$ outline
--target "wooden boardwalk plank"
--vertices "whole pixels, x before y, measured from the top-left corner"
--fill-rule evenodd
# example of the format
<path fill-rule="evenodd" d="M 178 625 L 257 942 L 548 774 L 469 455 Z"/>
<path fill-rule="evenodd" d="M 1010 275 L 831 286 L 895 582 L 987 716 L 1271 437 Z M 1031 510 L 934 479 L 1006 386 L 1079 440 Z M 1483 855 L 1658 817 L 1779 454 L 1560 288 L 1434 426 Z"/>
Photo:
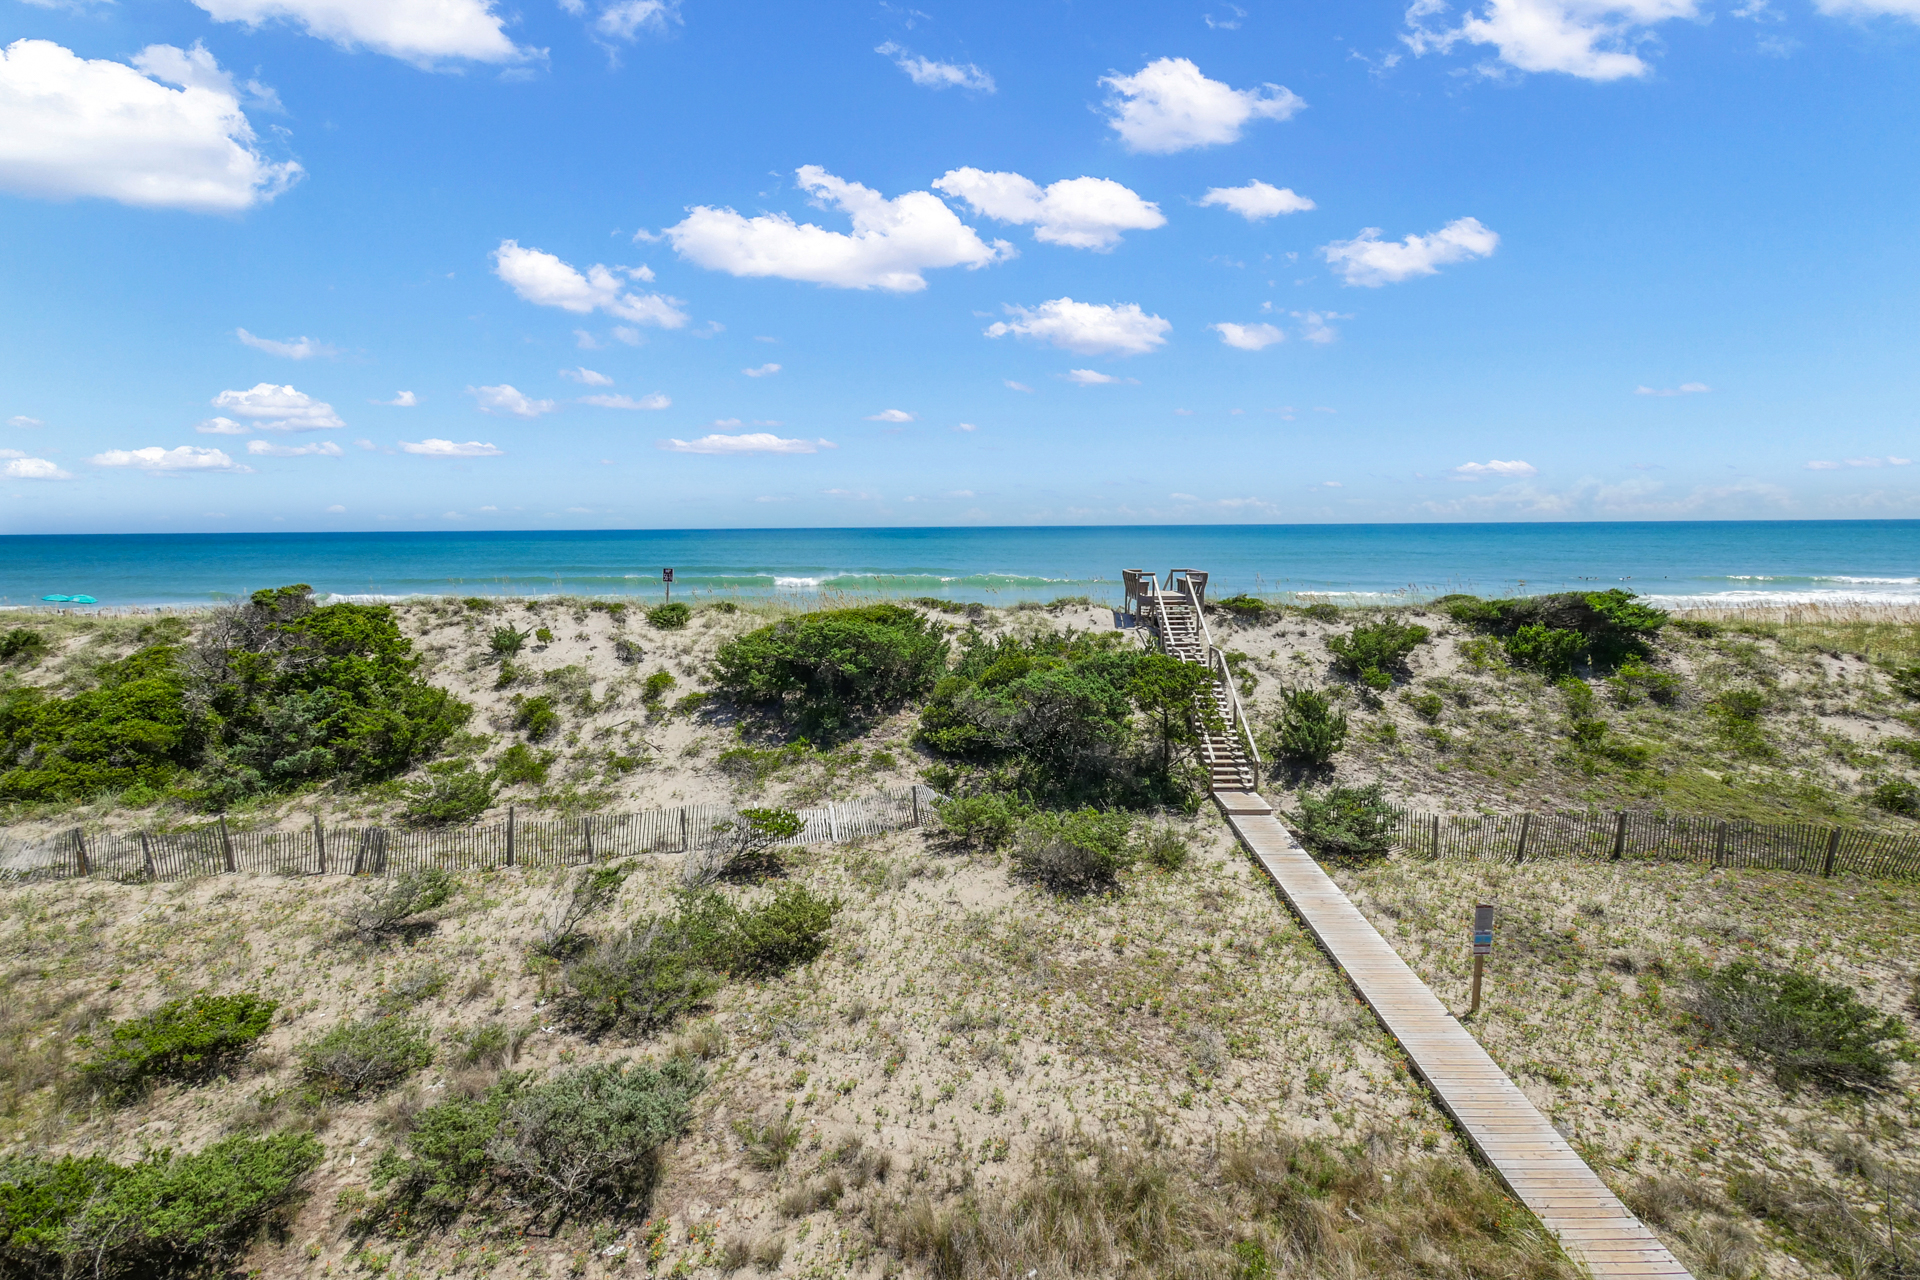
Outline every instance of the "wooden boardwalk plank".
<path fill-rule="evenodd" d="M 1599 1280 L 1632 1277 L 1688 1279 L 1689 1273 L 1597 1176 L 1294 839 L 1263 798 L 1252 792 L 1221 793 L 1215 795 L 1231 828 L 1276 882 L 1289 904 L 1409 1056 L 1415 1070 L 1517 1199 L 1528 1206 L 1571 1256 Z"/>

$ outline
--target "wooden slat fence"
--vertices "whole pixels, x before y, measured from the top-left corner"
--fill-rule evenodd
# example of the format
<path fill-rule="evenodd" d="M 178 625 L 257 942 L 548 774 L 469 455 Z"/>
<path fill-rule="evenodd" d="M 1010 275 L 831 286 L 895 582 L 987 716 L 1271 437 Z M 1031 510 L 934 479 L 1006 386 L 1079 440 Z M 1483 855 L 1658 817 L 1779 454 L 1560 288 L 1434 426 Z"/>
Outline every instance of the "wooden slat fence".
<path fill-rule="evenodd" d="M 683 853 L 714 846 L 725 837 L 714 828 L 739 817 L 733 808 L 709 805 L 577 818 L 521 820 L 515 812 L 505 822 L 461 828 L 312 827 L 274 831 L 235 831 L 221 821 L 178 832 L 89 833 L 77 828 L 31 844 L 0 834 L 0 882 L 95 876 L 127 881 L 184 879 L 231 872 L 293 876 L 319 874 L 388 875 L 432 867 L 465 871 L 519 864 L 540 867 L 578 865 L 654 854 Z M 935 791 L 918 786 L 796 811 L 805 824 L 800 833 L 780 843 L 787 846 L 832 843 L 920 826 L 931 816 Z"/>
<path fill-rule="evenodd" d="M 1590 861 L 1695 862 L 1712 866 L 1785 870 L 1821 876 L 1844 875 L 1920 879 L 1920 837 L 1818 824 L 1769 824 L 1706 818 L 1662 817 L 1643 813 L 1458 815 L 1405 812 L 1398 819 L 1394 844 L 1409 856 L 1518 863 L 1542 858 Z"/>

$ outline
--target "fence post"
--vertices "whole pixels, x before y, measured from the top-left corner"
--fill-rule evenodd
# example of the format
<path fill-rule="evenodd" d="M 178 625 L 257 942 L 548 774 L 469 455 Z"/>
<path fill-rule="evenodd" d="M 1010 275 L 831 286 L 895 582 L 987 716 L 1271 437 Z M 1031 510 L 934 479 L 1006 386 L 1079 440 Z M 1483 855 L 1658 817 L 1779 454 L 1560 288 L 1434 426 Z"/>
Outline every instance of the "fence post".
<path fill-rule="evenodd" d="M 1725 854 L 1725 849 L 1728 830 L 1727 820 L 1721 818 L 1716 825 L 1714 847 L 1711 865 L 1712 869 L 1718 869 L 1722 864 Z"/>
<path fill-rule="evenodd" d="M 1441 856 L 1441 817 L 1436 813 L 1432 818 L 1432 855 L 1437 861 Z"/>
<path fill-rule="evenodd" d="M 363 833 L 356 850 L 351 875 L 358 877 L 364 873 L 368 852 L 373 836 L 373 828 L 366 828 Z"/>
<path fill-rule="evenodd" d="M 89 876 L 92 872 L 86 846 L 84 829 L 80 827 L 72 829 L 71 838 L 77 874 L 83 877 Z"/>
<path fill-rule="evenodd" d="M 1842 833 L 1840 828 L 1836 826 L 1830 832 L 1826 848 L 1822 876 L 1831 877 L 1834 871 Z"/>
<path fill-rule="evenodd" d="M 921 824 L 919 789 L 916 785 L 909 788 L 910 792 L 912 811 L 912 826 L 918 828 Z"/>
<path fill-rule="evenodd" d="M 1522 820 L 1514 862 L 1515 865 L 1520 865 L 1524 860 L 1526 855 L 1532 815 L 1529 811 L 1522 814 Z"/>
<path fill-rule="evenodd" d="M 686 809 L 684 806 L 679 809 L 682 844 L 681 853 L 691 852 L 690 833 L 690 820 Z"/>
<path fill-rule="evenodd" d="M 229 832 L 222 813 L 218 818 L 219 832 L 223 855 L 224 870 L 231 873 L 236 871 L 235 857 Z"/>
<path fill-rule="evenodd" d="M 582 816 L 582 833 L 587 862 L 591 865 L 595 860 L 595 855 L 592 834 L 591 815 Z"/>
<path fill-rule="evenodd" d="M 513 866 L 516 862 L 516 806 L 510 805 L 507 817 L 506 838 L 506 866 Z"/>
<path fill-rule="evenodd" d="M 1623 810 L 1618 812 L 1613 846 L 1610 860 L 1621 861 L 1624 857 L 1627 833 L 1628 814 Z"/>
<path fill-rule="evenodd" d="M 157 880 L 157 875 L 155 865 L 150 845 L 148 833 L 143 830 L 138 833 L 140 845 L 142 850 L 144 869 L 149 880 Z"/>
<path fill-rule="evenodd" d="M 313 816 L 313 825 L 317 854 L 318 874 L 323 875 L 327 873 L 327 863 L 323 822 L 317 811 Z"/>

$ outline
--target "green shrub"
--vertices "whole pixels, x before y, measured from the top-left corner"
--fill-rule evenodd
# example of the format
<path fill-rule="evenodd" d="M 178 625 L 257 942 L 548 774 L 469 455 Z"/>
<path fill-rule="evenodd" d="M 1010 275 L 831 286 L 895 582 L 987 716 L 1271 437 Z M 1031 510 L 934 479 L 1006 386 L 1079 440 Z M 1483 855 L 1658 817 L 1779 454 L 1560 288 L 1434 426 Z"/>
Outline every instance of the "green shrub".
<path fill-rule="evenodd" d="M 1384 690 L 1392 685 L 1394 672 L 1404 672 L 1406 659 L 1413 649 L 1428 639 L 1430 632 L 1425 626 L 1406 624 L 1390 618 L 1374 623 L 1356 625 L 1347 635 L 1330 637 L 1327 643 L 1338 669 L 1372 688 Z"/>
<path fill-rule="evenodd" d="M 748 632 L 721 645 L 713 665 L 715 687 L 742 702 L 770 706 L 815 740 L 842 738 L 879 710 L 927 693 L 944 668 L 949 645 L 925 616 L 895 604 L 813 613 Z"/>
<path fill-rule="evenodd" d="M 98 668 L 96 687 L 67 698 L 31 686 L 0 693 L 0 801 L 66 801 L 139 785 L 162 790 L 202 755 L 203 730 L 189 712 L 186 681 L 180 669 L 178 648 L 159 644 Z"/>
<path fill-rule="evenodd" d="M 436 867 L 369 882 L 361 896 L 345 909 L 343 919 L 349 931 L 363 942 L 376 943 L 395 937 L 425 931 L 430 925 L 422 916 L 444 905 L 453 897 L 457 884 L 449 873 Z"/>
<path fill-rule="evenodd" d="M 489 649 L 499 659 L 510 659 L 518 656 L 530 637 L 529 633 L 508 624 L 493 629 L 489 637 Z"/>
<path fill-rule="evenodd" d="M 736 817 L 713 825 L 713 833 L 718 839 L 716 845 L 706 852 L 711 856 L 699 864 L 704 871 L 694 878 L 709 879 L 719 876 L 752 880 L 764 879 L 779 872 L 783 864 L 778 850 L 782 843 L 800 834 L 805 828 L 804 820 L 791 811 L 777 808 L 743 808 Z"/>
<path fill-rule="evenodd" d="M 1650 640 L 1669 621 L 1667 613 L 1640 602 L 1632 593 L 1615 589 L 1603 592 L 1561 593 L 1512 599 L 1484 600 L 1466 594 L 1443 597 L 1434 603 L 1456 621 L 1507 638 L 1507 651 L 1516 663 L 1537 667 L 1551 676 L 1564 674 L 1583 657 L 1598 669 L 1611 671 L 1629 657 L 1646 657 L 1650 651 Z M 1572 639 L 1554 633 L 1571 632 Z"/>
<path fill-rule="evenodd" d="M 1733 688 L 1721 692 L 1708 702 L 1707 710 L 1716 722 L 1722 736 L 1740 753 L 1757 757 L 1771 756 L 1773 749 L 1764 732 L 1761 716 L 1769 704 L 1769 698 L 1763 691 L 1751 688 Z"/>
<path fill-rule="evenodd" d="M 1672 702 L 1678 693 L 1680 685 L 1679 678 L 1671 673 L 1656 669 L 1638 657 L 1630 657 L 1622 662 L 1607 682 L 1615 700 L 1625 705 L 1631 705 L 1645 699 L 1664 704 Z"/>
<path fill-rule="evenodd" d="M 467 597 L 462 599 L 462 603 L 467 609 L 477 612 L 489 612 L 494 606 L 494 602 L 482 597 Z"/>
<path fill-rule="evenodd" d="M 509 1102 L 518 1091 L 522 1081 L 508 1078 L 477 1097 L 452 1097 L 418 1112 L 406 1136 L 404 1156 L 399 1146 L 390 1146 L 375 1162 L 370 1182 L 375 1191 L 386 1191 L 386 1226 L 402 1235 L 419 1219 L 430 1225 L 452 1220 L 492 1178 L 496 1163 L 488 1148 L 497 1136 Z"/>
<path fill-rule="evenodd" d="M 935 813 L 948 836 L 957 843 L 978 851 L 992 851 L 1005 847 L 1014 837 L 1021 819 L 1030 811 L 1018 800 L 998 793 L 939 800 L 934 805 Z"/>
<path fill-rule="evenodd" d="M 1270 606 L 1265 601 L 1253 596 L 1242 593 L 1215 601 L 1214 606 L 1241 620 L 1255 622 L 1262 620 Z"/>
<path fill-rule="evenodd" d="M 407 820 L 420 825 L 442 825 L 471 822 L 491 805 L 494 794 L 494 783 L 488 774 L 477 769 L 470 759 L 430 763 L 427 778 L 404 788 Z"/>
<path fill-rule="evenodd" d="M 80 1066 L 81 1075 L 89 1087 L 114 1100 L 133 1099 L 158 1080 L 201 1081 L 231 1069 L 268 1028 L 279 1003 L 249 994 L 226 996 L 201 995 L 169 1002 L 148 1015 L 114 1024 L 105 1035 L 105 1045 Z"/>
<path fill-rule="evenodd" d="M 642 701 L 649 706 L 657 704 L 665 694 L 678 685 L 674 674 L 661 669 L 649 675 L 642 684 Z"/>
<path fill-rule="evenodd" d="M 644 1034 L 664 1028 L 705 1001 L 722 983 L 688 921 L 677 914 L 640 917 L 622 934 L 596 944 L 564 970 L 564 989 L 553 1002 L 561 1018 L 588 1035 L 619 1033 Z"/>
<path fill-rule="evenodd" d="M 1283 692 L 1282 713 L 1271 739 L 1272 752 L 1279 758 L 1314 767 L 1325 766 L 1344 745 L 1349 727 L 1346 717 L 1335 708 L 1327 696 L 1317 691 L 1303 688 Z"/>
<path fill-rule="evenodd" d="M 1850 988 L 1795 971 L 1772 970 L 1742 959 L 1718 969 L 1701 970 L 1694 975 L 1689 1007 L 1709 1031 L 1747 1053 L 1769 1060 L 1782 1087 L 1791 1089 L 1808 1080 L 1829 1086 L 1848 1087 L 1875 1086 L 1885 1081 L 1895 1061 L 1913 1060 L 1914 1052 L 1901 1021 L 1862 1003 Z"/>
<path fill-rule="evenodd" d="M 689 607 L 682 603 L 667 603 L 646 610 L 646 617 L 649 624 L 657 630 L 679 630 L 685 628 L 691 615 Z"/>
<path fill-rule="evenodd" d="M 433 1054 L 425 1027 L 391 1015 L 343 1024 L 303 1044 L 297 1052 L 303 1080 L 320 1096 L 359 1097 L 388 1089 L 415 1070 L 431 1064 Z"/>
<path fill-rule="evenodd" d="M 534 633 L 534 640 L 543 645 L 551 645 L 554 640 L 554 633 L 546 626 L 539 626 Z"/>
<path fill-rule="evenodd" d="M 449 1038 L 454 1050 L 453 1058 L 459 1065 L 470 1068 L 501 1069 L 511 1065 L 520 1046 L 529 1034 L 529 1030 L 513 1028 L 501 1022 L 490 1022 L 452 1033 Z"/>
<path fill-rule="evenodd" d="M 323 1157 L 323 1148 L 311 1135 L 286 1133 L 262 1138 L 234 1137 L 189 1155 L 153 1150 L 132 1165 L 119 1165 L 101 1157 L 13 1158 L 0 1162 L 0 1274 L 11 1276 L 83 1276 L 142 1278 L 220 1270 L 237 1258 L 263 1224 L 281 1214 L 297 1198 L 301 1182 Z"/>
<path fill-rule="evenodd" d="M 702 606 L 704 611 L 725 615 L 731 615 L 739 612 L 739 607 L 734 601 L 726 600 L 713 601 Z"/>
<path fill-rule="evenodd" d="M 15 627 L 0 635 L 0 664 L 10 664 L 16 662 L 31 665 L 39 660 L 48 651 L 49 643 L 43 634 L 32 629 Z"/>
<path fill-rule="evenodd" d="M 1136 855 L 1130 844 L 1133 819 L 1125 813 L 1086 808 L 1075 811 L 1037 813 L 1022 824 L 1011 858 L 1016 872 L 1058 894 L 1077 895 L 1111 888 L 1120 872 L 1132 865 Z"/>
<path fill-rule="evenodd" d="M 1509 659 L 1517 665 L 1534 668 L 1551 678 L 1570 674 L 1574 664 L 1586 654 L 1589 646 L 1586 637 L 1576 631 L 1528 623 L 1520 627 L 1505 640 L 1505 648 Z"/>
<path fill-rule="evenodd" d="M 629 862 L 614 865 L 584 868 L 576 874 L 568 896 L 549 914 L 540 938 L 528 949 L 537 956 L 563 960 L 577 953 L 585 944 L 585 937 L 582 931 L 587 920 L 614 900 L 633 867 Z"/>
<path fill-rule="evenodd" d="M 524 732 L 530 741 L 540 741 L 550 736 L 559 726 L 560 717 L 550 696 L 544 694 L 522 699 L 516 706 L 512 722 L 514 727 Z"/>
<path fill-rule="evenodd" d="M 1868 797 L 1870 803 L 1883 811 L 1905 817 L 1913 818 L 1920 817 L 1920 788 L 1911 782 L 1903 780 L 1890 780 L 1873 787 Z"/>
<path fill-rule="evenodd" d="M 676 1057 L 657 1070 L 640 1064 L 606 1063 L 570 1071 L 511 1099 L 486 1153 L 521 1194 L 564 1212 L 578 1212 L 596 1205 L 617 1206 L 645 1202 L 657 1172 L 659 1147 L 685 1130 L 691 1118 L 690 1101 L 704 1085 L 698 1066 Z"/>
<path fill-rule="evenodd" d="M 781 885 L 765 903 L 736 913 L 728 947 L 733 969 L 751 976 L 768 977 L 814 960 L 825 950 L 832 919 L 840 906 L 838 899 L 820 897 L 801 885 Z"/>
<path fill-rule="evenodd" d="M 1339 622 L 1342 617 L 1341 608 L 1331 603 L 1322 601 L 1309 604 L 1300 610 L 1303 616 L 1319 621 Z"/>
<path fill-rule="evenodd" d="M 502 753 L 495 763 L 493 771 L 495 779 L 503 786 L 524 785 L 543 785 L 547 780 L 554 753 L 545 751 L 537 754 L 525 743 L 515 743 Z"/>
<path fill-rule="evenodd" d="M 1155 824 L 1145 832 L 1139 842 L 1139 856 L 1150 865 L 1165 871 L 1181 870 L 1190 861 L 1191 851 L 1189 839 L 1175 827 L 1165 824 Z"/>
<path fill-rule="evenodd" d="M 1320 796 L 1306 789 L 1297 794 L 1298 811 L 1291 816 L 1305 846 L 1317 856 L 1342 859 L 1361 859 L 1385 856 L 1389 851 L 1400 813 L 1383 798 L 1381 785 L 1377 783 L 1360 788 L 1333 787 Z"/>
<path fill-rule="evenodd" d="M 1430 721 L 1437 721 L 1444 709 L 1444 701 L 1438 693 L 1427 692 L 1418 694 L 1408 693 L 1404 699 L 1416 713 Z"/>

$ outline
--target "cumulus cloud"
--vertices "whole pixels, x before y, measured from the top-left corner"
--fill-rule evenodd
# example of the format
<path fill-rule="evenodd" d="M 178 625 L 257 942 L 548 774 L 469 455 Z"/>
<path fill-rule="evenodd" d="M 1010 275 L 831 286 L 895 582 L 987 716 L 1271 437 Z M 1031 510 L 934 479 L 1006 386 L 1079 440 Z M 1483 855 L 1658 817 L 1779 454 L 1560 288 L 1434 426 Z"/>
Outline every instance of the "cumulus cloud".
<path fill-rule="evenodd" d="M 297 360 L 302 360 L 318 356 L 332 357 L 339 354 L 338 349 L 328 344 L 317 343 L 305 336 L 282 342 L 256 336 L 242 327 L 235 331 L 237 337 L 243 344 L 268 353 Z"/>
<path fill-rule="evenodd" d="M 235 22 L 256 28 L 278 20 L 303 29 L 308 34 L 346 48 L 364 47 L 423 67 L 457 59 L 499 64 L 520 61 L 536 52 L 515 46 L 503 31 L 503 20 L 489 0 L 192 0 L 216 21 Z"/>
<path fill-rule="evenodd" d="M 32 429 L 43 427 L 44 423 L 42 420 L 25 415 L 14 415 L 8 419 L 8 425 L 15 428 Z"/>
<path fill-rule="evenodd" d="M 1901 17 L 1920 22 L 1920 0 L 1815 0 L 1815 6 L 1820 12 L 1829 16 L 1859 18 L 1886 16 Z"/>
<path fill-rule="evenodd" d="M 1682 396 L 1709 392 L 1711 388 L 1704 383 L 1691 382 L 1682 384 L 1675 388 L 1655 388 L 1643 385 L 1636 387 L 1635 394 L 1645 396 L 1668 397 Z"/>
<path fill-rule="evenodd" d="M 1351 315 L 1331 312 L 1323 313 L 1312 311 L 1301 312 L 1295 311 L 1290 314 L 1301 322 L 1301 335 L 1305 340 L 1323 346 L 1336 340 L 1339 332 L 1327 322 L 1333 320 L 1352 319 Z"/>
<path fill-rule="evenodd" d="M 1256 90 L 1235 90 L 1224 82 L 1208 80 L 1190 59 L 1161 58 L 1131 76 L 1111 74 L 1100 82 L 1115 91 L 1105 104 L 1111 112 L 1108 122 L 1130 150 L 1159 154 L 1234 142 L 1248 122 L 1259 119 L 1285 120 L 1306 106 L 1304 101 L 1285 87 L 1269 83 Z"/>
<path fill-rule="evenodd" d="M 603 394 L 579 397 L 581 403 L 612 409 L 635 410 L 663 410 L 671 407 L 672 401 L 667 395 L 654 393 L 637 399 L 623 394 Z"/>
<path fill-rule="evenodd" d="M 869 415 L 867 420 L 897 423 L 913 422 L 917 415 L 897 409 L 887 409 L 873 415 Z"/>
<path fill-rule="evenodd" d="M 590 386 L 613 386 L 615 381 L 610 377 L 582 366 L 570 369 L 562 369 L 558 371 L 561 377 Z"/>
<path fill-rule="evenodd" d="M 909 192 L 890 200 L 858 183 L 847 182 L 811 164 L 796 171 L 799 185 L 817 199 L 848 214 L 853 233 L 834 232 L 814 224 L 797 224 L 785 214 L 763 214 L 748 219 L 729 208 L 693 207 L 685 219 L 663 233 L 682 257 L 706 268 L 744 277 L 776 277 L 851 288 L 912 292 L 926 288 L 923 270 L 955 266 L 978 269 L 1012 255 L 1012 247 L 1000 240 L 990 247 L 932 192 Z"/>
<path fill-rule="evenodd" d="M 1086 386 L 1113 384 L 1121 381 L 1119 378 L 1090 369 L 1072 369 L 1064 377 L 1075 385 Z"/>
<path fill-rule="evenodd" d="M 302 446 L 279 445 L 256 439 L 249 442 L 247 452 L 253 456 L 284 457 L 319 456 L 340 457 L 344 452 L 336 442 L 322 441 Z"/>
<path fill-rule="evenodd" d="M 950 171 L 932 184 L 935 189 L 965 201 L 978 214 L 1006 223 L 1036 225 L 1035 238 L 1043 242 L 1107 252 L 1118 244 L 1124 231 L 1155 229 L 1167 221 L 1157 206 L 1116 181 L 1086 177 L 1058 181 L 1044 188 L 1023 176 L 1012 172 L 988 172 L 969 167 Z"/>
<path fill-rule="evenodd" d="M 667 0 L 616 0 L 604 7 L 594 20 L 591 28 L 598 34 L 620 40 L 633 40 L 641 30 L 664 31 L 671 22 L 678 20 L 677 6 Z M 574 13 L 584 12 L 584 0 L 575 0 L 570 4 L 563 2 L 563 7 Z"/>
<path fill-rule="evenodd" d="M 1244 186 L 1227 188 L 1210 188 L 1197 203 L 1202 206 L 1222 206 L 1253 223 L 1279 215 L 1311 210 L 1316 207 L 1314 201 L 1297 194 L 1289 188 L 1278 188 L 1259 180 L 1253 180 Z"/>
<path fill-rule="evenodd" d="M 532 248 L 524 248 L 511 239 L 502 241 L 492 255 L 495 273 L 525 301 L 585 315 L 598 310 L 619 318 L 669 329 L 679 329 L 689 321 L 681 300 L 656 293 L 638 294 L 627 290 L 618 273 L 648 281 L 653 274 L 645 268 L 611 268 L 596 263 L 584 274 L 554 255 Z"/>
<path fill-rule="evenodd" d="M 1332 242 L 1321 249 L 1322 257 L 1352 285 L 1373 287 L 1437 273 L 1439 266 L 1492 255 L 1501 237 L 1472 217 L 1457 219 L 1429 236 L 1411 235 L 1398 242 L 1382 241 L 1380 228 L 1366 228 L 1352 240 Z"/>
<path fill-rule="evenodd" d="M 275 198 L 304 173 L 296 162 L 273 162 L 261 153 L 231 81 L 199 43 L 186 51 L 170 45 L 150 45 L 128 65 L 108 60 L 86 60 L 50 41 L 22 39 L 0 53 L 0 188 L 46 198 L 100 197 L 135 206 L 230 214 Z"/>
<path fill-rule="evenodd" d="M 1804 464 L 1806 469 L 1815 470 L 1838 470 L 1844 468 L 1878 468 L 1884 466 L 1902 466 L 1911 465 L 1913 459 L 1895 456 L 1875 457 L 1848 458 L 1843 461 L 1810 461 Z"/>
<path fill-rule="evenodd" d="M 1445 25 L 1452 17 L 1448 0 L 1415 0 L 1406 13 L 1408 28 L 1402 38 L 1416 55 L 1449 51 L 1460 42 L 1493 47 L 1499 63 L 1521 72 L 1557 72 L 1601 82 L 1644 75 L 1651 68 L 1631 49 L 1653 26 L 1666 21 L 1696 18 L 1699 12 L 1696 0 L 1489 0 L 1479 11 L 1467 6 L 1457 27 Z M 1864 3 L 1901 3 L 1897 0 L 1860 0 Z M 1498 74 L 1499 66 L 1483 69 Z"/>
<path fill-rule="evenodd" d="M 555 401 L 530 398 L 508 383 L 494 386 L 469 387 L 468 392 L 476 397 L 477 404 L 481 411 L 492 414 L 507 414 L 524 418 L 534 418 L 553 411 L 557 407 Z"/>
<path fill-rule="evenodd" d="M 997 322 L 984 331 L 987 336 L 997 338 L 1009 334 L 1037 339 L 1080 354 L 1140 355 L 1163 345 L 1172 324 L 1161 317 L 1145 314 L 1138 304 L 1103 305 L 1076 302 L 1068 296 L 1044 302 L 1032 309 L 1009 305 L 1005 309 L 1015 320 Z"/>
<path fill-rule="evenodd" d="M 742 369 L 742 373 L 751 378 L 761 378 L 776 375 L 783 369 L 780 364 L 770 362 L 755 368 Z"/>
<path fill-rule="evenodd" d="M 153 472 L 221 472 L 244 473 L 252 469 L 234 462 L 223 450 L 208 447 L 180 446 L 170 450 L 157 446 L 129 450 L 107 450 L 86 460 L 94 465 L 104 467 L 124 467 Z"/>
<path fill-rule="evenodd" d="M 263 382 L 248 390 L 225 390 L 212 399 L 212 406 L 251 420 L 262 430 L 283 431 L 304 431 L 342 428 L 344 424 L 330 404 L 316 400 L 288 385 L 276 385 Z M 216 433 L 238 434 L 229 431 Z"/>
<path fill-rule="evenodd" d="M 420 402 L 414 392 L 403 390 L 398 392 L 394 399 L 383 401 L 375 401 L 371 403 L 394 407 L 415 407 Z"/>
<path fill-rule="evenodd" d="M 462 458 L 501 456 L 505 452 L 489 442 L 471 441 L 460 443 L 438 438 L 428 438 L 417 443 L 401 441 L 398 447 L 407 454 L 435 457 Z"/>
<path fill-rule="evenodd" d="M 771 433 L 762 432 L 736 435 L 712 434 L 690 441 L 672 439 L 656 442 L 659 449 L 672 452 L 719 455 L 768 454 L 812 454 L 823 448 L 830 449 L 838 447 L 828 440 L 785 439 Z"/>
<path fill-rule="evenodd" d="M 876 47 L 875 52 L 888 57 L 919 86 L 934 89 L 958 88 L 991 94 L 997 90 L 990 74 L 973 64 L 944 63 L 913 55 L 910 51 L 892 41 Z"/>
<path fill-rule="evenodd" d="M 957 432 L 970 433 L 977 430 L 977 425 L 970 423 L 962 422 L 954 425 L 952 429 Z M 966 496 L 972 496 L 969 492 Z"/>
<path fill-rule="evenodd" d="M 1532 464 L 1518 460 L 1507 461 L 1491 460 L 1485 463 L 1469 462 L 1452 469 L 1452 478 L 1473 483 L 1487 477 L 1518 479 L 1535 476 L 1539 472 Z"/>
<path fill-rule="evenodd" d="M 204 434 L 233 435 L 246 435 L 252 430 L 250 426 L 222 416 L 217 416 L 197 424 L 195 428 L 196 432 Z"/>
<path fill-rule="evenodd" d="M 64 480 L 72 478 L 71 474 L 63 470 L 51 460 L 34 457 L 20 456 L 11 451 L 0 451 L 0 456 L 11 457 L 0 470 L 0 474 L 10 479 L 51 480 Z"/>
<path fill-rule="evenodd" d="M 1218 331 L 1224 344 L 1241 350 L 1256 351 L 1284 341 L 1285 335 L 1282 330 L 1270 324 L 1260 323 L 1245 325 L 1227 322 L 1220 322 L 1207 327 Z"/>

